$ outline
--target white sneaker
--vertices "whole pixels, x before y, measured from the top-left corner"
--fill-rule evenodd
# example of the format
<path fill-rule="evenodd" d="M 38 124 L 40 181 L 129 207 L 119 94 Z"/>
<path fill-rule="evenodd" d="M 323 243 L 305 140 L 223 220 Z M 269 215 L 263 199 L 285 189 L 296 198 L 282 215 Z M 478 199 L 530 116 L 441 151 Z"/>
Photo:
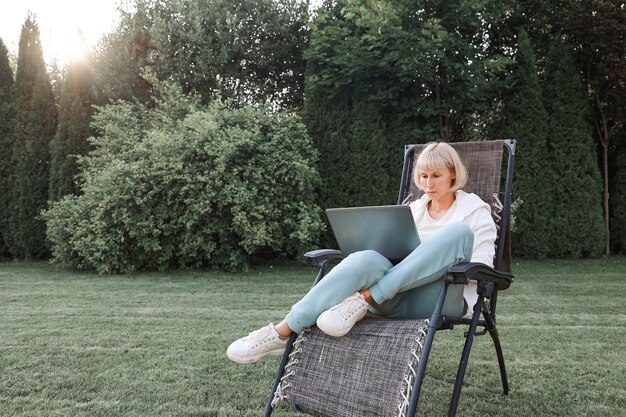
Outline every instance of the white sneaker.
<path fill-rule="evenodd" d="M 349 332 L 355 324 L 365 316 L 370 304 L 366 302 L 362 294 L 356 292 L 340 303 L 332 307 L 320 315 L 317 320 L 317 326 L 325 333 L 330 336 L 339 337 L 343 336 Z"/>
<path fill-rule="evenodd" d="M 265 357 L 271 355 L 282 355 L 288 342 L 287 338 L 282 340 L 272 324 L 269 325 L 252 332 L 247 336 L 234 341 L 228 348 L 226 353 L 229 359 L 240 364 L 250 364 L 256 362 Z"/>

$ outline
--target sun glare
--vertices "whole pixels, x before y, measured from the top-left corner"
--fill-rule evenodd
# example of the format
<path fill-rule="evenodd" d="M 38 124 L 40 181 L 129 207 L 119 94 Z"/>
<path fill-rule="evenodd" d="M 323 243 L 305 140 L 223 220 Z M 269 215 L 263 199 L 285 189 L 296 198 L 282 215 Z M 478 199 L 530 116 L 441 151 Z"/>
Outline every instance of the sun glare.
<path fill-rule="evenodd" d="M 57 61 L 59 65 L 64 66 L 68 64 L 72 61 L 80 58 L 85 55 L 87 48 L 84 38 L 78 29 L 69 29 L 53 33 L 48 39 L 49 45 L 43 45 L 44 50 L 48 50 L 47 54 L 53 59 Z"/>
<path fill-rule="evenodd" d="M 0 37 L 8 48 L 14 53 L 18 53 L 19 38 L 22 25 L 29 14 L 33 15 L 39 27 L 41 44 L 46 63 L 51 64 L 55 62 L 62 67 L 75 59 L 81 58 L 94 46 L 103 35 L 110 32 L 118 20 L 119 16 L 117 4 L 123 0 L 100 0 L 96 1 L 84 0 L 21 0 L 17 2 L 9 2 L 0 14 Z"/>

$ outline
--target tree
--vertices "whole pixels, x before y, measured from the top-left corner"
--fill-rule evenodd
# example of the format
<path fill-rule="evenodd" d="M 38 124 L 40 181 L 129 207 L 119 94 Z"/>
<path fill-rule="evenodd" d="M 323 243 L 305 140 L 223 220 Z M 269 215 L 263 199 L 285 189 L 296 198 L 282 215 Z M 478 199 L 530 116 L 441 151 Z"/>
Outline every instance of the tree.
<path fill-rule="evenodd" d="M 615 191 L 612 195 L 611 202 L 611 211 L 613 230 L 611 237 L 613 247 L 616 252 L 626 254 L 626 149 L 620 149 L 616 163 L 616 173 L 614 181 L 615 185 Z"/>
<path fill-rule="evenodd" d="M 501 55 L 487 52 L 490 24 L 503 16 L 497 1 L 477 2 L 459 0 L 436 4 L 429 2 L 377 0 L 373 1 L 340 0 L 324 2 L 313 24 L 310 43 L 305 53 L 306 64 L 304 117 L 321 155 L 320 172 L 322 177 L 321 200 L 323 206 L 386 204 L 395 201 L 404 144 L 437 140 L 464 140 L 474 136 L 476 115 L 483 113 L 492 106 L 494 90 L 489 87 L 508 62 Z"/>
<path fill-rule="evenodd" d="M 150 45 L 149 31 L 151 23 L 147 14 L 147 2 L 137 1 L 135 13 L 120 10 L 120 22 L 115 30 L 102 38 L 94 55 L 94 67 L 96 94 L 95 103 L 104 105 L 111 101 L 136 99 L 142 102 L 150 102 L 151 92 L 150 85 L 141 76 L 141 68 L 149 65 L 148 57 Z"/>
<path fill-rule="evenodd" d="M 495 129 L 499 136 L 515 138 L 518 142 L 516 156 L 516 174 L 514 179 L 515 201 L 513 241 L 513 253 L 517 256 L 531 258 L 544 258 L 549 250 L 546 232 L 552 203 L 551 192 L 537 186 L 537 177 L 551 185 L 555 180 L 547 152 L 548 117 L 543 104 L 533 49 L 528 36 L 524 30 L 520 30 L 517 41 L 516 63 L 512 72 L 508 79 L 510 84 L 498 125 Z"/>
<path fill-rule="evenodd" d="M 45 237 L 45 224 L 39 217 L 39 212 L 47 206 L 49 171 L 49 143 L 53 136 L 56 128 L 57 116 L 54 97 L 44 62 L 37 23 L 33 17 L 29 16 L 23 25 L 19 45 L 18 60 L 16 76 L 16 135 L 13 149 L 14 181 L 11 196 L 11 230 L 13 242 L 11 250 L 15 256 L 29 259 L 45 257 L 48 253 Z"/>
<path fill-rule="evenodd" d="M 15 85 L 12 71 L 8 55 L 8 51 L 1 39 L 0 41 L 0 258 L 6 257 L 10 254 L 9 249 L 11 239 L 9 225 L 10 202 L 9 198 L 13 176 L 12 153 L 14 138 L 15 114 Z"/>
<path fill-rule="evenodd" d="M 276 108 L 299 108 L 302 104 L 302 91 L 304 72 L 303 50 L 307 43 L 308 1 L 294 0 L 218 0 L 209 2 L 201 0 L 174 0 L 159 2 L 147 0 L 135 0 L 133 11 L 123 13 L 120 25 L 115 32 L 106 38 L 98 55 L 100 83 L 106 97 L 123 98 L 138 97 L 144 101 L 150 94 L 149 87 L 140 76 L 141 67 L 150 67 L 159 79 L 177 81 L 186 93 L 197 92 L 205 103 L 215 99 L 231 100 L 231 105 L 269 103 Z"/>
<path fill-rule="evenodd" d="M 82 57 L 71 62 L 66 72 L 61 94 L 59 106 L 59 117 L 56 135 L 50 143 L 50 165 L 49 200 L 55 201 L 68 194 L 72 194 L 78 191 L 75 178 L 78 173 L 77 156 L 86 155 L 89 149 L 89 144 L 87 139 L 91 134 L 89 127 L 92 111 L 91 107 L 92 101 L 93 73 L 91 63 L 88 57 Z"/>
<path fill-rule="evenodd" d="M 611 183 L 610 167 L 613 161 L 615 172 L 620 168 L 617 162 L 620 149 L 619 143 L 624 134 L 624 128 L 626 124 L 626 115 L 624 114 L 626 91 L 626 44 L 624 40 L 626 36 L 626 9 L 622 1 L 600 0 L 594 0 L 585 2 L 576 2 L 567 9 L 563 31 L 567 36 L 568 41 L 576 47 L 577 57 L 587 89 L 596 140 L 600 145 L 602 160 L 604 214 L 606 239 L 605 254 L 610 254 L 610 237 L 611 223 L 610 206 L 619 207 L 619 204 L 609 204 L 610 188 L 615 189 L 617 198 L 620 194 L 619 182 Z M 620 229 L 621 225 L 617 222 L 615 229 Z M 626 248 L 626 240 L 620 243 Z"/>
<path fill-rule="evenodd" d="M 586 119 L 588 112 L 587 101 L 579 70 L 577 71 L 572 51 L 560 38 L 554 38 L 546 59 L 546 77 L 543 90 L 545 107 L 549 116 L 549 153 L 552 167 L 555 171 L 557 181 L 553 181 L 549 188 L 553 197 L 552 212 L 547 230 L 550 237 L 549 253 L 553 256 L 578 258 L 582 256 L 597 256 L 603 252 L 605 238 L 601 199 L 602 191 L 601 178 L 597 163 L 597 156 L 592 134 L 592 130 Z"/>
<path fill-rule="evenodd" d="M 625 122 L 624 101 L 626 94 L 626 44 L 624 40 L 626 33 L 626 8 L 621 0 L 529 0 L 522 2 L 513 2 L 511 17 L 512 26 L 523 25 L 528 28 L 535 45 L 544 47 L 537 53 L 541 60 L 546 57 L 552 36 L 561 36 L 574 48 L 576 59 L 574 64 L 582 74 L 586 89 L 589 108 L 588 118 L 594 127 L 594 139 L 602 153 L 600 163 L 604 182 L 603 193 L 606 242 L 605 253 L 610 254 L 609 241 L 617 242 L 610 238 L 610 232 L 614 229 L 609 207 L 615 207 L 615 203 L 609 201 L 620 193 L 618 182 L 614 181 L 617 175 L 619 152 L 626 148 L 619 144 L 623 142 Z M 617 231 L 621 224 L 614 224 Z"/>

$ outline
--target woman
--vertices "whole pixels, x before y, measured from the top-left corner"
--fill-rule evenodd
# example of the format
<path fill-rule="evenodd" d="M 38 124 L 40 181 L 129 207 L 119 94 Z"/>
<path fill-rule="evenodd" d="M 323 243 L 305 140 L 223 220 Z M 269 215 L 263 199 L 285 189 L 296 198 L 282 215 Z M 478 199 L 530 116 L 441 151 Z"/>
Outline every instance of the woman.
<path fill-rule="evenodd" d="M 282 355 L 291 332 L 298 332 L 315 324 L 329 336 L 339 337 L 344 335 L 369 312 L 382 316 L 407 319 L 429 318 L 432 313 L 447 270 L 453 265 L 463 262 L 481 262 L 492 267 L 495 248 L 496 229 L 488 205 L 477 196 L 460 190 L 467 183 L 467 172 L 456 151 L 447 143 L 431 143 L 425 148 L 416 161 L 414 180 L 425 196 L 410 205 L 422 243 L 408 256 L 395 266 L 387 259 L 375 251 L 361 251 L 349 255 L 293 306 L 285 318 L 275 326 L 270 324 L 232 343 L 227 350 L 227 356 L 237 363 L 254 363 L 267 355 Z M 477 299 L 476 285 L 450 285 L 442 313 L 455 315 L 463 314 L 464 308 L 471 311 Z"/>

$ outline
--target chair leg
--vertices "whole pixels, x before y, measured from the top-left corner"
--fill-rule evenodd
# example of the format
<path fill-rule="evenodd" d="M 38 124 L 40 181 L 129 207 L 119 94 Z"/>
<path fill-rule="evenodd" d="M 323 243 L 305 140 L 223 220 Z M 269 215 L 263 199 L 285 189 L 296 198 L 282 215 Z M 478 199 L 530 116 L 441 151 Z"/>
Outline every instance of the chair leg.
<path fill-rule="evenodd" d="M 420 356 L 418 368 L 416 374 L 416 378 L 414 382 L 406 415 L 410 417 L 414 417 L 416 414 L 421 388 L 425 374 L 426 366 L 436 331 L 440 325 L 441 314 L 447 291 L 448 284 L 445 284 L 440 291 L 435 309 L 429 322 L 429 326 L 425 341 Z"/>
<path fill-rule="evenodd" d="M 448 412 L 448 416 L 451 417 L 455 416 L 460 398 L 461 390 L 469 358 L 469 357 L 478 323 L 483 306 L 484 300 L 484 296 L 480 296 L 477 301 L 474 307 L 474 312 L 466 338 L 466 340 L 458 370 L 451 400 Z"/>
<path fill-rule="evenodd" d="M 272 403 L 274 395 L 284 374 L 286 366 L 289 360 L 289 355 L 291 351 L 298 334 L 292 333 L 289 339 L 275 378 L 264 413 L 264 417 L 270 417 L 273 410 Z M 321 265 L 312 286 L 314 286 L 324 277 L 329 261 L 325 260 Z"/>
<path fill-rule="evenodd" d="M 508 396 L 509 390 L 508 379 L 505 364 L 503 352 L 495 322 L 492 317 L 489 311 L 486 311 L 484 315 L 487 328 L 492 339 L 494 344 L 498 361 L 502 383 L 503 389 L 503 394 Z"/>
<path fill-rule="evenodd" d="M 291 351 L 298 334 L 294 333 L 293 332 L 289 339 L 284 353 L 281 360 L 272 389 L 269 395 L 269 397 L 264 413 L 264 417 L 270 417 L 273 411 L 272 402 L 276 391 L 280 383 L 285 371 L 285 367 L 289 360 L 289 355 Z"/>

